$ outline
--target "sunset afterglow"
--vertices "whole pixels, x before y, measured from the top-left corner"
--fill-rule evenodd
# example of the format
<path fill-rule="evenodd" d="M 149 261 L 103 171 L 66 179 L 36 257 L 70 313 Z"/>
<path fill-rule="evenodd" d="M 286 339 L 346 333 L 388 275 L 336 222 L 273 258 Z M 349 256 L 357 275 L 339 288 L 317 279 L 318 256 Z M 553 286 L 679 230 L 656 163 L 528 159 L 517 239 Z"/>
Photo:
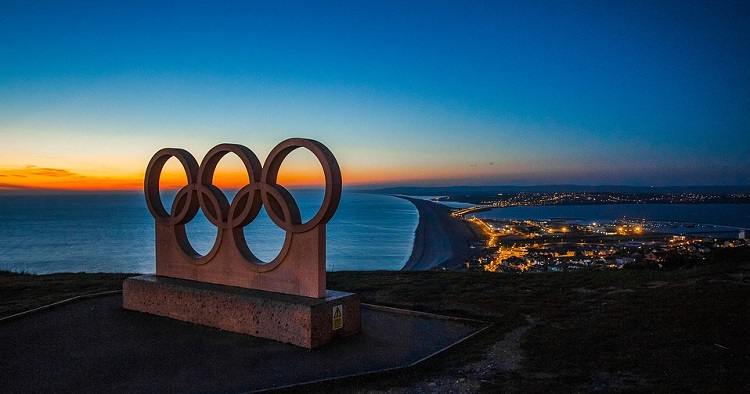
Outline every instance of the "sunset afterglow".
<path fill-rule="evenodd" d="M 532 184 L 750 185 L 750 141 L 747 133 L 750 122 L 750 33 L 746 27 L 750 6 L 741 2 L 507 2 L 471 3 L 459 2 L 293 3 L 253 2 L 192 3 L 175 5 L 136 1 L 119 3 L 23 1 L 0 4 L 0 190 L 132 190 L 142 188 L 143 173 L 151 156 L 163 147 L 182 147 L 199 159 L 219 143 L 239 143 L 252 149 L 262 162 L 276 143 L 294 136 L 322 141 L 338 158 L 346 186 Z M 279 179 L 288 186 L 314 186 L 322 183 L 321 174 L 290 163 Z M 228 164 L 217 176 L 216 183 L 236 186 L 244 182 L 241 171 Z"/>
<path fill-rule="evenodd" d="M 84 191 L 107 190 L 135 190 L 143 188 L 143 180 L 136 175 L 107 176 L 78 173 L 63 169 L 53 168 L 43 168 L 30 165 L 22 168 L 8 168 L 0 169 L 0 190 L 17 190 L 21 189 L 36 190 L 52 189 L 73 191 L 78 190 Z"/>

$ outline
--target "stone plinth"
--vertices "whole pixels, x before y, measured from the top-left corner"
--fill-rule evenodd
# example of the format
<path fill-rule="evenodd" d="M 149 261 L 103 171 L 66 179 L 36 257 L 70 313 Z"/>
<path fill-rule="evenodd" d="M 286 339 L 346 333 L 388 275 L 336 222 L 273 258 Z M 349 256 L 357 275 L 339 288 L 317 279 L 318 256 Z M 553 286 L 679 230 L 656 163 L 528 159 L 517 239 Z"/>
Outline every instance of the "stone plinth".
<path fill-rule="evenodd" d="M 154 275 L 146 275 L 125 279 L 123 286 L 123 308 L 149 313 L 179 320 L 310 348 L 318 347 L 335 339 L 358 333 L 361 327 L 359 298 L 356 294 L 327 290 L 325 298 L 313 298 L 178 279 Z"/>

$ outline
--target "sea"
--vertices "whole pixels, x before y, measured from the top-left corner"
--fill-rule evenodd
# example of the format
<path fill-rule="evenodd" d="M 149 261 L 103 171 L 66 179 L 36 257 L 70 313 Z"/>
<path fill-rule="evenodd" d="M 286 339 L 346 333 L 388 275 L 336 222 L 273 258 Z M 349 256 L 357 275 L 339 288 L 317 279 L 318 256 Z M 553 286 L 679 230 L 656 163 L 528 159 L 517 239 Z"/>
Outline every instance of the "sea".
<path fill-rule="evenodd" d="M 108 272 L 151 273 L 155 272 L 154 220 L 148 210 L 142 193 L 106 193 L 100 194 L 26 195 L 0 195 L 0 269 L 41 274 L 59 272 Z M 418 216 L 416 208 L 408 201 L 392 196 L 358 192 L 345 189 L 338 210 L 327 226 L 327 269 L 331 271 L 356 270 L 400 270 L 411 255 Z M 736 238 L 741 230 L 750 228 L 750 204 L 622 204 L 618 205 L 557 206 L 529 206 L 505 208 L 476 213 L 479 218 L 552 220 L 556 219 L 583 222 L 603 222 L 623 219 L 661 221 L 660 230 L 677 234 L 700 234 Z M 272 261 L 283 245 L 284 233 L 263 212 L 244 230 L 249 249 L 263 261 Z M 212 247 L 217 229 L 200 213 L 187 226 L 188 239 L 198 252 L 206 254 Z M 292 190 L 304 220 L 311 218 L 317 211 L 323 199 L 323 190 Z M 162 198 L 165 207 L 169 207 L 174 195 L 164 191 Z M 452 207 L 465 207 L 469 204 L 447 203 Z"/>
<path fill-rule="evenodd" d="M 154 220 L 149 211 L 142 193 L 101 194 L 27 195 L 0 195 L 0 269 L 27 273 L 82 272 L 155 273 Z M 332 271 L 353 270 L 397 270 L 402 268 L 411 254 L 418 215 L 414 205 L 405 200 L 391 196 L 345 191 L 336 213 L 327 226 L 327 269 Z M 264 210 L 245 230 L 246 242 L 253 253 L 263 261 L 271 261 L 278 253 L 283 243 L 285 233 L 272 222 Z M 204 254 L 209 251 L 216 237 L 216 228 L 200 213 L 186 226 L 189 240 L 197 252 Z M 323 199 L 323 190 L 292 190 L 304 220 L 311 218 L 317 211 Z M 170 208 L 174 195 L 166 192 L 161 195 L 164 206 Z"/>

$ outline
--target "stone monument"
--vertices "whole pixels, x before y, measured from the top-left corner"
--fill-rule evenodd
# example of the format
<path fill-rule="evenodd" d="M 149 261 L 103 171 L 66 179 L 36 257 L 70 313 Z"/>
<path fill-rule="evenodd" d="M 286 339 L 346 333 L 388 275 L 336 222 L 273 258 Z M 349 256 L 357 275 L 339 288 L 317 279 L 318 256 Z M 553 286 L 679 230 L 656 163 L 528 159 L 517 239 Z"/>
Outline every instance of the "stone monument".
<path fill-rule="evenodd" d="M 123 304 L 124 308 L 312 348 L 360 331 L 360 300 L 355 294 L 326 290 L 326 224 L 337 210 L 342 190 L 341 173 L 335 157 L 322 143 L 313 140 L 296 138 L 283 141 L 272 150 L 262 166 L 254 153 L 244 145 L 222 144 L 210 149 L 199 166 L 193 155 L 182 149 L 168 148 L 157 151 L 148 165 L 145 176 L 144 191 L 148 208 L 155 220 L 156 274 L 127 278 L 123 285 Z M 297 204 L 291 193 L 277 182 L 279 169 L 286 156 L 297 148 L 305 148 L 315 155 L 323 168 L 326 186 L 323 201 L 319 210 L 309 221 L 303 223 Z M 263 262 L 254 255 L 245 241 L 244 228 L 256 218 L 263 207 L 272 221 L 286 232 L 282 248 L 277 256 L 269 262 Z M 247 172 L 249 183 L 240 189 L 230 202 L 221 190 L 213 184 L 214 172 L 220 160 L 230 152 L 240 158 Z M 178 159 L 186 173 L 187 185 L 178 191 L 168 213 L 160 198 L 159 181 L 164 164 L 172 157 Z M 218 230 L 214 244 L 206 255 L 201 255 L 191 246 L 184 226 L 193 219 L 199 209 Z"/>

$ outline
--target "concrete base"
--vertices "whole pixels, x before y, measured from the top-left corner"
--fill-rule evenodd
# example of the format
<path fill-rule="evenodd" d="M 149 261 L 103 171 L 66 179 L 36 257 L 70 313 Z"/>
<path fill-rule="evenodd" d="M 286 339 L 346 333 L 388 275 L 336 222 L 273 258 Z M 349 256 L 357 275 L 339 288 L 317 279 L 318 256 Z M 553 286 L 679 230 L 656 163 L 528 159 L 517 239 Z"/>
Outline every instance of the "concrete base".
<path fill-rule="evenodd" d="M 314 348 L 340 338 L 359 333 L 361 328 L 360 301 L 356 294 L 327 290 L 325 298 L 311 298 L 186 280 L 153 275 L 144 275 L 126 279 L 123 284 L 123 305 L 125 309 L 140 311 L 184 321 L 291 344 L 307 348 Z"/>

